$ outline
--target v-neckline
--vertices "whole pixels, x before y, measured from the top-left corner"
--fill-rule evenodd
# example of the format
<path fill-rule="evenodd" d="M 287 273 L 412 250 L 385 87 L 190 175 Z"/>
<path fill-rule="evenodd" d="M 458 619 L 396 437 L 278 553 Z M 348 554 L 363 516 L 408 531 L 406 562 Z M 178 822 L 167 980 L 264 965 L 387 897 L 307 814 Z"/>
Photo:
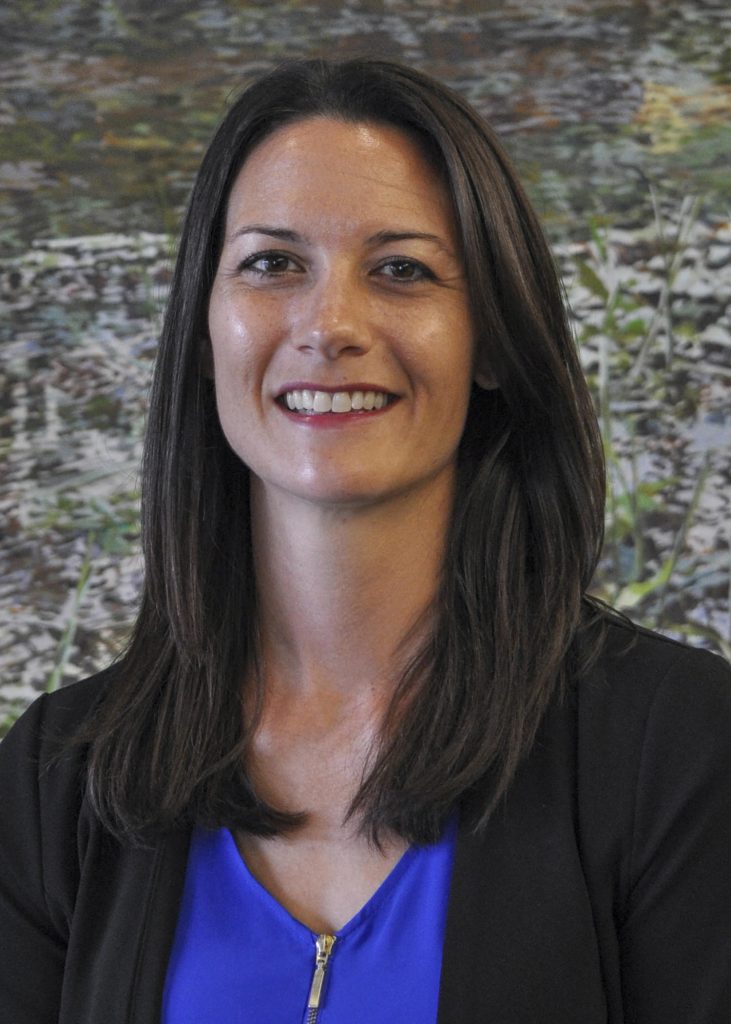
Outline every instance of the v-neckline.
<path fill-rule="evenodd" d="M 266 887 L 253 873 L 240 849 L 230 829 L 222 828 L 220 836 L 227 858 L 233 858 L 236 864 L 233 868 L 239 875 L 243 884 L 268 908 L 274 918 L 287 929 L 310 942 L 318 933 L 290 912 Z M 382 903 L 409 870 L 423 847 L 409 846 L 403 853 L 363 905 L 339 928 L 328 933 L 340 939 L 350 936 L 375 914 Z"/>

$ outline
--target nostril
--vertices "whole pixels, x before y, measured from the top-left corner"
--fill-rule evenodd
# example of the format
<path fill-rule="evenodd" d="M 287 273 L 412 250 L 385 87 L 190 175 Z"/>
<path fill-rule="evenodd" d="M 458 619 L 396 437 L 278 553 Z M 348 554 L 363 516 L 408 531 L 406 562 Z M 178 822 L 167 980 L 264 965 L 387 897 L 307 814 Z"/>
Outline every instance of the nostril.
<path fill-rule="evenodd" d="M 345 355 L 360 355 L 368 350 L 368 343 L 363 337 L 354 338 L 351 332 L 333 332 L 331 333 L 314 336 L 312 334 L 300 340 L 296 346 L 301 352 L 310 353 L 318 353 L 328 359 L 335 359 Z"/>
<path fill-rule="evenodd" d="M 336 358 L 341 354 L 355 354 L 365 351 L 370 346 L 367 325 L 359 322 L 353 311 L 338 303 L 338 309 L 326 309 L 312 310 L 309 319 L 301 323 L 297 348 L 305 352 L 316 351 L 331 359 Z"/>

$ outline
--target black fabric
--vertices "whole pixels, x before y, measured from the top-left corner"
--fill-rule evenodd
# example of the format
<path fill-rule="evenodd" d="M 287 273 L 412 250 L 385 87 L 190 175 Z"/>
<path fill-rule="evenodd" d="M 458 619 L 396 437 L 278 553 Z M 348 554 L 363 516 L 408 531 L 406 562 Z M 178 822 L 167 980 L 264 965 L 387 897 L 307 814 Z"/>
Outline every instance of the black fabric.
<path fill-rule="evenodd" d="M 566 701 L 549 709 L 534 749 L 485 832 L 476 838 L 460 828 L 450 898 L 440 992 L 439 1024 L 727 1024 L 731 1021 L 731 670 L 723 660 L 642 631 L 628 650 L 633 631 L 613 623 L 602 659 Z M 189 835 L 176 833 L 145 849 L 119 844 L 103 832 L 83 798 L 83 756 L 70 754 L 46 768 L 59 736 L 67 735 L 89 710 L 105 686 L 104 674 L 37 700 L 0 746 L 0 1022 L 23 1024 L 157 1024 L 168 958 L 185 870 Z"/>

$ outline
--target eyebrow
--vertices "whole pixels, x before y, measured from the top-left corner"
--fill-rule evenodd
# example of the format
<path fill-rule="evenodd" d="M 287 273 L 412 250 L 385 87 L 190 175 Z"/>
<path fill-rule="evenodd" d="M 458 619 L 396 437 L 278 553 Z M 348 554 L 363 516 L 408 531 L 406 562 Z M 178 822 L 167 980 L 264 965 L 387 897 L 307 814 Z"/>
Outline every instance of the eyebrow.
<path fill-rule="evenodd" d="M 429 233 L 409 230 L 396 231 L 390 230 L 382 230 L 366 238 L 366 244 L 374 246 L 402 241 L 415 240 L 421 240 L 431 242 L 435 244 L 449 255 L 454 255 L 443 239 L 437 235 Z M 260 234 L 281 240 L 305 244 L 310 244 L 306 236 L 290 229 L 261 224 L 241 226 L 230 235 L 229 241 L 250 234 Z"/>
<path fill-rule="evenodd" d="M 230 235 L 229 242 L 241 236 L 249 234 L 262 234 L 286 241 L 297 242 L 308 244 L 308 239 L 293 230 L 258 224 L 240 227 Z"/>
<path fill-rule="evenodd" d="M 371 236 L 367 240 L 368 244 L 376 245 L 402 241 L 415 240 L 421 240 L 434 243 L 440 248 L 450 255 L 454 255 L 444 241 L 440 236 L 429 233 L 416 231 L 394 231 L 382 230 Z"/>

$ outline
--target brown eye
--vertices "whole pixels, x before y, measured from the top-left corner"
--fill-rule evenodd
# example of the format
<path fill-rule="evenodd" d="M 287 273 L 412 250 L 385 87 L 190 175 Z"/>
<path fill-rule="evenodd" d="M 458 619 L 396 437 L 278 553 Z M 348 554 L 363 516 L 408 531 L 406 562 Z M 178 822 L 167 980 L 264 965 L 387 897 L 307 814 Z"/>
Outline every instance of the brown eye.
<path fill-rule="evenodd" d="M 283 253 L 275 252 L 260 252 L 252 255 L 244 260 L 239 266 L 239 271 L 248 271 L 263 276 L 275 276 L 297 268 L 292 258 Z"/>
<path fill-rule="evenodd" d="M 434 277 L 432 272 L 420 262 L 405 258 L 394 258 L 380 265 L 379 271 L 396 281 L 407 283 L 412 283 L 428 279 L 433 281 Z"/>

